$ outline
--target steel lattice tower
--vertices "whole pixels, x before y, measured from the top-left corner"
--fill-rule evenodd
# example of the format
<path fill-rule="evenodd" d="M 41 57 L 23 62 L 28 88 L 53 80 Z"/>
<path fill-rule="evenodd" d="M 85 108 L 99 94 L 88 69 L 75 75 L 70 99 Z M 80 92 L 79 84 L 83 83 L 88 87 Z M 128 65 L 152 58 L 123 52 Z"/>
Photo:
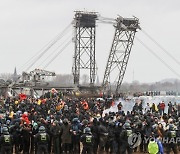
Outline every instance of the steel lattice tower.
<path fill-rule="evenodd" d="M 96 24 L 97 14 L 94 12 L 85 12 L 77 11 L 75 14 L 74 22 L 75 34 L 74 43 L 75 41 L 75 48 L 74 61 L 73 68 L 74 84 L 79 85 L 80 83 L 80 70 L 83 69 L 88 69 L 90 72 L 90 85 L 94 86 L 96 72 L 95 55 L 95 44 L 96 28 Z"/>
<path fill-rule="evenodd" d="M 118 17 L 116 20 L 116 24 L 114 25 L 115 29 L 115 33 L 113 41 L 107 63 L 103 80 L 103 88 L 105 91 L 109 83 L 109 80 L 111 72 L 116 70 L 118 75 L 116 81 L 116 93 L 118 93 L 124 76 L 129 58 L 135 35 L 136 32 L 139 27 L 139 20 L 136 18 L 126 18 Z"/>

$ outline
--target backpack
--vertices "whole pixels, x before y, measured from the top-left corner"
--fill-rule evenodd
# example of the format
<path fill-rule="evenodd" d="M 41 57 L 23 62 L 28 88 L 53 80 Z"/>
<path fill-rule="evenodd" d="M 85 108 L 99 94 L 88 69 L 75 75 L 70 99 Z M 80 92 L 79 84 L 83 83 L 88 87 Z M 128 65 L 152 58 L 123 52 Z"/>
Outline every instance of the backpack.
<path fill-rule="evenodd" d="M 87 135 L 86 138 L 86 143 L 88 144 L 92 143 L 92 136 L 91 135 Z"/>
<path fill-rule="evenodd" d="M 4 135 L 4 145 L 8 146 L 11 145 L 11 136 L 9 135 Z"/>
<path fill-rule="evenodd" d="M 90 135 L 86 135 L 85 138 L 85 145 L 88 146 L 92 146 L 93 143 L 92 138 L 94 136 Z"/>
<path fill-rule="evenodd" d="M 10 142 L 10 135 L 4 135 L 4 142 L 9 144 Z"/>
<path fill-rule="evenodd" d="M 175 138 L 176 136 L 176 131 L 170 131 L 171 135 L 171 138 Z"/>
<path fill-rule="evenodd" d="M 127 130 L 127 137 L 131 136 L 132 134 L 132 130 Z"/>
<path fill-rule="evenodd" d="M 41 133 L 40 136 L 40 140 L 42 141 L 46 141 L 47 139 L 46 133 Z"/>

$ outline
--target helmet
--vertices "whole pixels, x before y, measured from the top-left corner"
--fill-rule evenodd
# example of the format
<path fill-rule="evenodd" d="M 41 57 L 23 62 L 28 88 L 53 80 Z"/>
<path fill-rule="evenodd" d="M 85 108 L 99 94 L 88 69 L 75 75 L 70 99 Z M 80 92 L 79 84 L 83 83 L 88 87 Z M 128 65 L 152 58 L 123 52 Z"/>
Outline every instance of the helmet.
<path fill-rule="evenodd" d="M 49 118 L 48 116 L 46 119 L 47 122 L 50 122 L 51 120 L 50 116 Z"/>
<path fill-rule="evenodd" d="M 45 127 L 44 126 L 40 126 L 39 128 L 39 132 L 45 132 Z"/>
<path fill-rule="evenodd" d="M 134 118 L 134 120 L 137 120 L 135 121 L 139 120 L 139 116 L 136 115 Z"/>
<path fill-rule="evenodd" d="M 78 118 L 73 118 L 72 122 L 76 123 L 77 122 L 79 121 Z"/>
<path fill-rule="evenodd" d="M 3 127 L 3 131 L 2 129 L 3 133 L 4 134 L 9 134 L 8 128 L 7 127 Z"/>
<path fill-rule="evenodd" d="M 115 123 L 114 122 L 110 122 L 109 125 L 110 127 L 114 127 L 115 125 Z"/>
<path fill-rule="evenodd" d="M 19 122 L 15 122 L 15 126 L 18 127 L 19 126 Z"/>
<path fill-rule="evenodd" d="M 38 128 L 38 125 L 35 121 L 33 124 L 33 128 L 36 129 Z"/>
<path fill-rule="evenodd" d="M 125 129 L 127 129 L 131 128 L 129 123 L 125 123 L 124 125 Z"/>
<path fill-rule="evenodd" d="M 174 130 L 174 125 L 173 124 L 169 124 L 169 130 Z"/>
<path fill-rule="evenodd" d="M 85 118 L 82 122 L 83 125 L 88 125 L 89 121 L 86 119 Z"/>
<path fill-rule="evenodd" d="M 93 120 L 93 124 L 97 124 L 97 120 L 98 122 L 97 118 L 94 118 Z"/>
<path fill-rule="evenodd" d="M 8 121 L 7 119 L 6 124 L 9 125 L 11 121 L 9 119 Z"/>
<path fill-rule="evenodd" d="M 68 124 L 68 119 L 66 117 L 63 121 L 64 124 Z"/>
<path fill-rule="evenodd" d="M 85 133 L 91 133 L 91 129 L 88 127 L 87 126 L 84 130 Z"/>
<path fill-rule="evenodd" d="M 64 105 L 64 110 L 67 111 L 68 109 L 68 105 Z"/>

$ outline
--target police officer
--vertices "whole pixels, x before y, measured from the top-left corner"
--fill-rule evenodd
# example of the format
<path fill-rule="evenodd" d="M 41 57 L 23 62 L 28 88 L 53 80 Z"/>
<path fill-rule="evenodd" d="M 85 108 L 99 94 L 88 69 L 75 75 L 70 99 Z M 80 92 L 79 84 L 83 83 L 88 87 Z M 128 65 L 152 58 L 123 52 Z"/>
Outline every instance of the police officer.
<path fill-rule="evenodd" d="M 31 128 L 30 125 L 27 124 L 27 122 L 24 122 L 24 125 L 23 123 L 21 133 L 22 137 L 23 151 L 24 154 L 28 154 L 29 153 L 30 145 L 31 132 Z"/>
<path fill-rule="evenodd" d="M 121 143 L 122 143 L 121 150 L 120 148 L 121 154 L 127 153 L 126 152 L 127 149 L 128 154 L 132 154 L 133 149 L 131 148 L 128 142 L 128 137 L 130 137 L 131 136 L 133 132 L 131 128 L 129 123 L 125 123 L 124 126 L 124 131 L 123 129 L 120 135 Z"/>
<path fill-rule="evenodd" d="M 83 146 L 82 154 L 92 154 L 93 150 L 94 137 L 91 132 L 91 129 L 88 127 L 87 126 L 84 130 L 84 133 L 81 137 L 80 141 L 82 142 Z"/>
<path fill-rule="evenodd" d="M 108 139 L 106 145 L 106 147 L 105 147 L 107 154 L 110 150 L 110 153 L 117 153 L 117 144 L 115 136 L 115 122 L 110 122 L 108 128 Z"/>
<path fill-rule="evenodd" d="M 49 139 L 50 139 L 48 134 L 46 133 L 45 128 L 44 126 L 40 126 L 39 131 L 35 136 L 35 142 L 37 146 L 37 154 L 43 154 L 41 153 L 48 154 L 48 145 Z"/>
<path fill-rule="evenodd" d="M 72 122 L 72 126 L 71 130 L 72 134 L 72 149 L 73 147 L 72 151 L 75 153 L 80 153 L 80 136 L 81 128 L 80 123 L 78 118 L 73 118 Z"/>
<path fill-rule="evenodd" d="M 172 149 L 174 153 L 175 154 L 179 153 L 177 151 L 177 145 L 176 141 L 177 133 L 175 129 L 173 124 L 169 124 L 169 130 L 167 132 L 166 136 L 168 140 L 167 147 L 167 154 L 170 154 L 171 150 Z"/>
<path fill-rule="evenodd" d="M 99 124 L 96 118 L 93 120 L 93 123 L 91 127 L 91 131 L 94 137 L 93 153 L 96 154 L 97 154 L 98 147 L 99 143 L 99 135 L 98 126 Z"/>
<path fill-rule="evenodd" d="M 15 126 L 14 124 L 11 128 L 10 126 L 10 133 L 12 134 L 13 138 L 13 143 L 15 146 L 15 153 L 18 154 L 20 151 L 20 147 L 22 139 L 21 138 L 21 128 L 18 121 L 17 123 L 16 121 Z"/>
<path fill-rule="evenodd" d="M 3 133 L 1 137 L 0 138 L 1 152 L 3 154 L 12 154 L 13 141 L 13 137 L 9 134 L 8 129 L 7 127 L 4 127 L 2 131 Z"/>
<path fill-rule="evenodd" d="M 52 135 L 53 145 L 53 153 L 55 154 L 59 154 L 60 152 L 60 147 L 59 144 L 60 146 L 60 142 L 59 138 L 60 140 L 60 135 L 61 131 L 60 127 L 58 123 L 58 121 L 54 121 L 51 128 Z"/>
<path fill-rule="evenodd" d="M 101 119 L 100 122 L 101 120 L 99 127 L 98 126 L 99 138 L 99 149 L 100 153 L 103 153 L 104 149 L 108 139 L 108 131 L 106 126 L 106 122 Z"/>
<path fill-rule="evenodd" d="M 32 126 L 32 130 L 31 139 L 31 153 L 32 153 L 35 151 L 35 153 L 36 153 L 35 149 L 36 150 L 38 149 L 34 146 L 37 146 L 35 145 L 35 141 L 34 137 L 38 132 L 38 125 L 35 121 Z"/>

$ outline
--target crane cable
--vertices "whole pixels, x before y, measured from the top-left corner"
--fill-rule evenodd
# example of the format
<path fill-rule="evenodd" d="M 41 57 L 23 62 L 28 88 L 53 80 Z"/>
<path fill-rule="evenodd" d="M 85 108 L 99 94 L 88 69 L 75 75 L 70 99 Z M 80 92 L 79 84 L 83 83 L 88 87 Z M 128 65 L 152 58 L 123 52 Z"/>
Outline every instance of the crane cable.
<path fill-rule="evenodd" d="M 138 36 L 135 37 L 138 42 L 142 45 L 150 52 L 159 60 L 172 72 L 180 78 L 180 74 L 178 73 L 171 67 L 162 59 L 151 49 L 146 45 L 139 39 L 136 37 Z"/>
<path fill-rule="evenodd" d="M 180 62 L 174 57 L 173 56 L 172 54 L 171 54 L 165 49 L 154 39 L 145 31 L 143 30 L 141 31 L 153 42 L 164 52 L 170 57 L 179 65 L 180 65 Z"/>
<path fill-rule="evenodd" d="M 115 21 L 115 19 L 114 18 L 104 17 L 100 15 L 98 16 L 98 20 L 104 20 Z"/>
<path fill-rule="evenodd" d="M 37 53 L 33 55 L 25 64 L 21 66 L 19 70 L 23 70 L 26 66 L 27 65 L 37 56 L 40 52 L 52 42 L 54 41 L 60 36 L 62 32 L 57 35 L 50 41 L 39 50 L 37 51 L 39 52 L 35 52 Z M 65 28 L 67 29 L 70 25 L 69 25 Z"/>
<path fill-rule="evenodd" d="M 45 65 L 43 69 L 45 69 L 58 57 L 67 47 L 72 41 L 71 39 L 70 41 L 68 41 L 65 45 L 53 58 Z"/>
<path fill-rule="evenodd" d="M 96 22 L 99 23 L 111 24 L 115 24 L 116 23 L 112 21 L 102 20 L 104 19 L 100 19 Z"/>
<path fill-rule="evenodd" d="M 25 70 L 28 71 L 33 65 L 34 67 L 34 65 L 47 51 L 56 43 L 63 37 L 65 33 L 69 28 L 71 26 L 71 22 L 59 35 L 54 39 L 56 40 L 54 40 L 46 47 L 44 51 L 39 54 L 40 55 L 36 57 L 31 64 L 32 65 L 28 65 L 30 66 Z"/>
<path fill-rule="evenodd" d="M 52 55 L 53 57 L 53 55 L 55 52 L 56 51 L 61 47 L 62 47 L 63 43 L 64 45 L 66 41 L 67 42 L 71 36 L 68 36 L 68 38 L 55 49 L 53 50 L 52 51 L 46 58 L 46 59 L 42 61 L 38 67 L 39 69 Z"/>

